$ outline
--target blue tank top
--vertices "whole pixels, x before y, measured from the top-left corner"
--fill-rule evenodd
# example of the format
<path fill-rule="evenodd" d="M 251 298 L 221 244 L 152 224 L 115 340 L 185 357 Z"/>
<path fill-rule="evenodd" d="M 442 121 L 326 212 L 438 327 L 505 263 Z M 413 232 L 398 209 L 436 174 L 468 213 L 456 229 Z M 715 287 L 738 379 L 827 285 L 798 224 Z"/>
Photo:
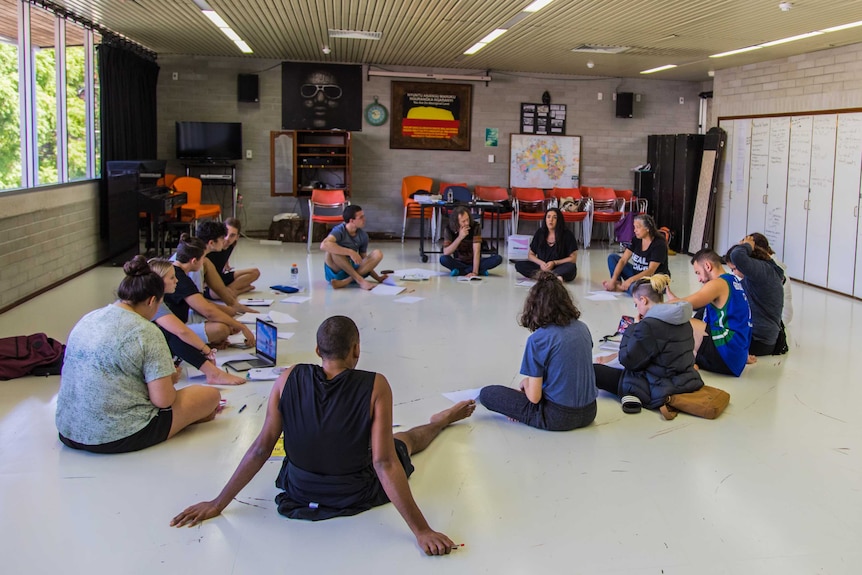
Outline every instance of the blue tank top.
<path fill-rule="evenodd" d="M 718 308 L 711 304 L 707 305 L 704 319 L 707 325 L 707 330 L 718 352 L 731 372 L 738 376 L 742 373 L 747 361 L 752 329 L 750 308 L 743 288 L 738 278 L 732 274 L 726 273 L 719 276 L 728 284 L 729 294 L 727 301 L 722 308 Z"/>

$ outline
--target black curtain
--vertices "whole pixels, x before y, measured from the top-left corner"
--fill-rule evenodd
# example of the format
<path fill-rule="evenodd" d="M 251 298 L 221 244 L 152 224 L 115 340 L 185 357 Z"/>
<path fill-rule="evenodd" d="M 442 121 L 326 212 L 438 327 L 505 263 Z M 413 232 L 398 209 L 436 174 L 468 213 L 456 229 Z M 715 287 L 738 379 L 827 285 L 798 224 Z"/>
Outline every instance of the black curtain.
<path fill-rule="evenodd" d="M 102 166 L 103 175 L 107 161 L 157 159 L 157 85 L 159 66 L 152 60 L 124 47 L 103 43 L 98 46 L 98 58 L 101 98 L 100 103 Z"/>

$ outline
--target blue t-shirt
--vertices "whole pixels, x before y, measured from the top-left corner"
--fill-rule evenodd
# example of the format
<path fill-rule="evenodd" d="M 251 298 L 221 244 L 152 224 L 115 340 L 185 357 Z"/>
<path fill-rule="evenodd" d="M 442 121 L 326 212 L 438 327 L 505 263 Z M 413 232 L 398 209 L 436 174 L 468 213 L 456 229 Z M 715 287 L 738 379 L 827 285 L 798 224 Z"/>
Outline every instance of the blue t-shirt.
<path fill-rule="evenodd" d="M 729 295 L 724 307 L 719 309 L 712 304 L 706 305 L 704 320 L 707 325 L 707 330 L 719 354 L 730 371 L 737 376 L 741 374 L 747 362 L 752 333 L 751 312 L 745 292 L 738 278 L 732 274 L 726 273 L 720 276 L 729 285 Z"/>
<path fill-rule="evenodd" d="M 594 369 L 592 363 L 592 339 L 588 327 L 581 321 L 575 320 L 566 326 L 551 325 L 540 328 L 529 336 L 522 361 L 521 374 L 532 377 L 541 377 L 543 381 L 543 397 L 559 405 L 575 408 L 583 407 L 595 401 L 597 394 Z"/>
<path fill-rule="evenodd" d="M 334 227 L 330 233 L 335 239 L 337 244 L 342 247 L 353 250 L 361 255 L 367 252 L 369 240 L 367 233 L 361 229 L 357 229 L 355 235 L 351 236 L 348 231 L 345 222 Z"/>

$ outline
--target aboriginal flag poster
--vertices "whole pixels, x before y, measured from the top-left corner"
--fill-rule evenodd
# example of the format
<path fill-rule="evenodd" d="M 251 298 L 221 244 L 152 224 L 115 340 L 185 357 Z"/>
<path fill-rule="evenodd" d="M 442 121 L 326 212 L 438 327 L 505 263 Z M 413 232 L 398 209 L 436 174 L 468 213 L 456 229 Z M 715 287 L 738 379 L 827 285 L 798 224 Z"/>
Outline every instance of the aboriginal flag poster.
<path fill-rule="evenodd" d="M 469 151 L 471 144 L 471 126 L 472 84 L 455 84 L 393 81 L 391 91 L 390 149 L 411 149 Z"/>

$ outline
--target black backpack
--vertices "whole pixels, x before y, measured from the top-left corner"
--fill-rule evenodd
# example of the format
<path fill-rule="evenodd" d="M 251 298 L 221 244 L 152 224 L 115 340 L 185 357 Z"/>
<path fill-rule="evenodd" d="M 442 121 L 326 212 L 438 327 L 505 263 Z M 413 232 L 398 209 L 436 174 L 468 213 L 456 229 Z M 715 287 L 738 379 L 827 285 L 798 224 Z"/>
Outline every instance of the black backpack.
<path fill-rule="evenodd" d="M 65 345 L 49 337 L 42 332 L 27 336 L 16 336 L 4 338 L 0 338 L 0 380 L 7 380 L 28 375 L 60 375 L 62 367 L 65 349 Z"/>

